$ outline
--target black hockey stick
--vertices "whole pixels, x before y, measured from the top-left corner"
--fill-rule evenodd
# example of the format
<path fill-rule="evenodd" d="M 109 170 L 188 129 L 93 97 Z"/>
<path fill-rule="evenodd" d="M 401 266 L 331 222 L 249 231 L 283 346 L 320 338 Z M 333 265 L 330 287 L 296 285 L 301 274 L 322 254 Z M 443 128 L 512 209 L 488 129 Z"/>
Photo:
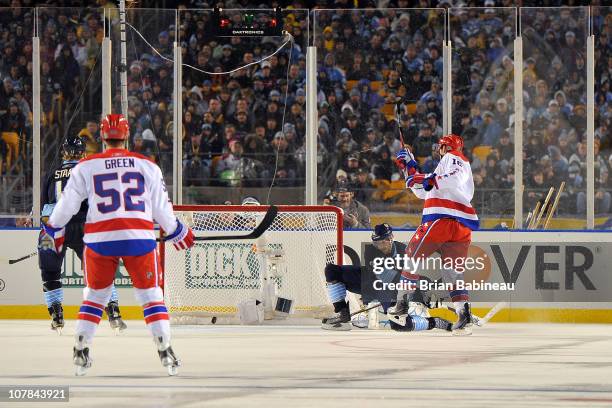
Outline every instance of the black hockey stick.
<path fill-rule="evenodd" d="M 215 236 L 203 236 L 194 238 L 195 241 L 205 241 L 228 240 L 254 239 L 258 238 L 271 226 L 275 219 L 278 212 L 278 208 L 274 205 L 270 205 L 264 217 L 258 226 L 254 230 L 249 233 L 245 235 L 237 235 Z"/>
<path fill-rule="evenodd" d="M 244 235 L 234 235 L 212 236 L 200 236 L 194 237 L 194 241 L 207 241 L 230 240 L 239 240 L 254 239 L 258 238 L 271 226 L 275 219 L 278 212 L 278 208 L 274 205 L 270 205 L 264 217 L 257 227 L 249 233 Z M 159 237 L 156 241 L 160 241 Z"/>
<path fill-rule="evenodd" d="M 38 251 L 36 251 L 29 254 L 16 259 L 9 259 L 8 262 L 10 264 L 14 264 L 22 261 L 34 256 L 38 255 Z"/>

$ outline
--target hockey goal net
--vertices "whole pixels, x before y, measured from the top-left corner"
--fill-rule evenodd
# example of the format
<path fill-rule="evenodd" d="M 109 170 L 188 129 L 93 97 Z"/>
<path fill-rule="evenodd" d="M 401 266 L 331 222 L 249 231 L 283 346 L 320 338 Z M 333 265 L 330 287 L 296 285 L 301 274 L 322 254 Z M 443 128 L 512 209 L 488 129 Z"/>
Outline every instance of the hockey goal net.
<path fill-rule="evenodd" d="M 260 301 L 264 298 L 264 286 L 269 289 L 271 282 L 277 297 L 291 300 L 291 312 L 286 317 L 294 318 L 317 317 L 330 312 L 329 303 L 325 287 L 324 267 L 328 263 L 342 263 L 342 213 L 339 208 L 331 206 L 277 206 L 278 212 L 273 222 L 259 239 L 240 239 L 209 241 L 199 239 L 189 251 L 178 251 L 171 245 L 162 245 L 161 254 L 164 267 L 164 286 L 165 300 L 173 322 L 179 324 L 237 323 L 238 304 L 253 299 Z M 196 237 L 236 235 L 246 235 L 262 222 L 269 206 L 227 206 L 215 205 L 183 206 L 177 205 L 173 207 L 178 218 L 192 229 Z"/>

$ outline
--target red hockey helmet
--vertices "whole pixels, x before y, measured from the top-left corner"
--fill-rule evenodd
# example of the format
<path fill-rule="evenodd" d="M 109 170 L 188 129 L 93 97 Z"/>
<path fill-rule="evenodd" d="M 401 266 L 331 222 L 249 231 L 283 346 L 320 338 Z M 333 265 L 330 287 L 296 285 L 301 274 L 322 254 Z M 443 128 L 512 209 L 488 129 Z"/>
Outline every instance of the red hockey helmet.
<path fill-rule="evenodd" d="M 108 114 L 101 122 L 100 130 L 101 134 L 103 140 L 108 140 L 112 139 L 117 140 L 126 140 L 129 135 L 129 125 L 127 121 L 122 114 Z"/>
<path fill-rule="evenodd" d="M 462 138 L 460 136 L 453 134 L 449 134 L 444 136 L 440 139 L 438 143 L 440 147 L 443 146 L 449 146 L 452 150 L 456 150 L 460 152 L 463 150 L 464 143 Z"/>

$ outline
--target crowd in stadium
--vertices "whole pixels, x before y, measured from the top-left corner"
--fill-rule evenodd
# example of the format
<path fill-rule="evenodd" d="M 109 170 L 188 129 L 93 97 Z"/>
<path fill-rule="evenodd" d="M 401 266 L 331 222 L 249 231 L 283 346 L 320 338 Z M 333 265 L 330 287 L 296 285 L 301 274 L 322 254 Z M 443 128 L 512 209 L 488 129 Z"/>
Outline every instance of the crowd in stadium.
<path fill-rule="evenodd" d="M 404 136 L 425 171 L 433 171 L 438 159 L 433 146 L 442 133 L 444 10 L 345 10 L 317 12 L 314 24 L 315 44 L 318 48 L 318 160 L 320 174 L 331 168 L 333 176 L 320 190 L 332 189 L 336 179 L 348 178 L 359 201 L 374 209 L 410 208 L 411 200 L 392 161 L 400 147 L 393 101 L 403 98 L 400 120 Z M 305 48 L 308 44 L 308 22 L 305 12 L 286 12 L 285 27 L 296 39 L 290 55 L 288 46 L 272 57 L 230 75 L 212 75 L 190 68 L 183 68 L 183 177 L 185 186 L 225 186 L 268 187 L 274 178 L 275 186 L 304 186 L 305 168 Z M 552 186 L 568 183 L 560 211 L 566 214 L 583 214 L 586 210 L 586 13 L 581 9 L 565 9 L 552 13 L 534 10 L 522 13 L 524 53 L 524 157 L 525 209 L 530 208 Z M 514 160 L 513 40 L 516 32 L 514 11 L 489 8 L 503 3 L 487 0 L 477 9 L 452 9 L 449 35 L 453 43 L 452 80 L 453 132 L 464 137 L 476 184 L 475 206 L 480 213 L 498 214 L 513 210 Z M 44 127 L 70 117 L 69 109 L 98 60 L 104 19 L 92 11 L 74 15 L 66 11 L 44 15 L 41 31 L 42 104 Z M 31 140 L 31 53 L 32 11 L 15 9 L 23 2 L 12 0 L 13 10 L 0 12 L 0 127 L 0 174 L 20 173 L 25 141 Z M 134 36 L 138 50 L 129 52 L 128 79 L 131 149 L 156 159 L 166 174 L 171 174 L 172 152 L 172 63 L 160 57 Z M 221 42 L 205 36 L 209 13 L 185 10 L 202 4 L 196 2 L 183 7 L 178 31 L 183 52 L 183 62 L 205 71 L 222 72 L 255 61 L 276 51 L 280 42 L 234 38 Z M 592 17 L 597 38 L 596 51 L 595 162 L 596 212 L 611 212 L 612 121 L 612 13 Z M 145 35 L 161 54 L 171 59 L 175 30 L 173 18 L 159 20 L 143 29 Z M 79 122 L 90 152 L 100 149 L 96 115 Z M 445 7 L 447 1 L 390 1 L 389 7 Z M 259 7 L 242 0 L 240 7 Z"/>

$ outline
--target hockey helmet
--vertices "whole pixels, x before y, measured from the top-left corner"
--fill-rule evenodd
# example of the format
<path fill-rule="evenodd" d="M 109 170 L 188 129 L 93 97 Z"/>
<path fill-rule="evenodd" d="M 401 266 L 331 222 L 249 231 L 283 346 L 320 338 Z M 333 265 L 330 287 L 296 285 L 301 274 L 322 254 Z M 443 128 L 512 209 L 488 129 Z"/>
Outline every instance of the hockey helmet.
<path fill-rule="evenodd" d="M 77 160 L 82 158 L 85 154 L 86 146 L 81 137 L 77 136 L 68 136 L 62 145 L 62 155 L 65 160 Z"/>
<path fill-rule="evenodd" d="M 383 223 L 375 226 L 371 238 L 373 242 L 384 240 L 388 238 L 392 235 L 392 227 L 387 223 Z"/>
<path fill-rule="evenodd" d="M 445 146 L 449 146 L 451 150 L 455 150 L 460 152 L 463 150 L 463 146 L 464 146 L 463 140 L 460 136 L 453 134 L 449 134 L 444 136 L 438 141 L 438 143 L 440 147 Z"/>
<path fill-rule="evenodd" d="M 102 120 L 100 128 L 101 134 L 103 140 L 126 140 L 129 135 L 129 125 L 127 121 L 122 114 L 109 114 Z"/>

